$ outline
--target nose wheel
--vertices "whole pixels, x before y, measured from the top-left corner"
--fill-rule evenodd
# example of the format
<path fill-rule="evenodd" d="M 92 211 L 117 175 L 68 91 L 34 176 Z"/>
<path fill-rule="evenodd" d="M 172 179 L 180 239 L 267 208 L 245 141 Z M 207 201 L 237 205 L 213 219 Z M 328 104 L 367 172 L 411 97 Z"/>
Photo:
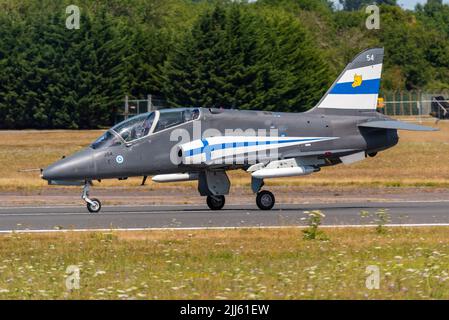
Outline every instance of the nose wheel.
<path fill-rule="evenodd" d="M 87 181 L 83 188 L 82 198 L 86 203 L 87 208 L 90 213 L 98 213 L 101 209 L 101 203 L 99 199 L 95 198 L 90 199 L 89 197 L 89 193 L 90 185 Z"/>
<path fill-rule="evenodd" d="M 220 210 L 224 207 L 225 203 L 225 196 L 221 195 L 216 195 L 218 196 L 207 196 L 207 203 L 208 207 L 212 210 Z"/>
<path fill-rule="evenodd" d="M 273 194 L 269 191 L 265 190 L 258 192 L 256 198 L 256 203 L 260 210 L 271 210 L 273 207 L 275 203 L 275 198 Z"/>
<path fill-rule="evenodd" d="M 96 199 L 97 198 L 93 198 L 89 200 L 91 201 L 89 202 L 87 202 L 87 208 L 90 213 L 96 213 L 100 211 L 101 209 L 101 204 L 100 200 Z"/>

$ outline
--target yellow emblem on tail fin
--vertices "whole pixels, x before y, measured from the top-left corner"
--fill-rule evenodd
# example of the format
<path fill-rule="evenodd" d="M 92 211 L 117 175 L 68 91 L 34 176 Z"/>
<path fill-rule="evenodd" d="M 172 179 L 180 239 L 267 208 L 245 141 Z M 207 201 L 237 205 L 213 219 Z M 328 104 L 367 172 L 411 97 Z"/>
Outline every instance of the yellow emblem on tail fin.
<path fill-rule="evenodd" d="M 354 81 L 352 85 L 353 89 L 354 88 L 361 86 L 362 82 L 363 82 L 362 75 L 359 75 L 355 74 L 354 77 Z"/>

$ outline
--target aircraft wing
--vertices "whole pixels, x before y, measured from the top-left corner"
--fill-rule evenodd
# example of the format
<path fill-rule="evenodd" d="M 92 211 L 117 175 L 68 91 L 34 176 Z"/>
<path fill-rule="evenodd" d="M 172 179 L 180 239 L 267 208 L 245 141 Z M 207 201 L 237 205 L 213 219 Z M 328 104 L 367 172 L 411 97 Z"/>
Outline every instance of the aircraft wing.
<path fill-rule="evenodd" d="M 360 127 L 376 128 L 387 129 L 405 130 L 414 131 L 436 131 L 440 130 L 435 128 L 408 123 L 392 120 L 386 120 L 384 121 L 371 121 L 359 124 L 357 125 Z"/>

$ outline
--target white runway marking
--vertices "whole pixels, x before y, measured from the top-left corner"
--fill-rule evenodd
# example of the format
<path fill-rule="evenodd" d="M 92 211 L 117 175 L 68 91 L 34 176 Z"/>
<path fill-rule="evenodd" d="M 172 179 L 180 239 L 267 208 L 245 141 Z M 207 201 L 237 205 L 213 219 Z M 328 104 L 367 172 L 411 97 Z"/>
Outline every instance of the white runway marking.
<path fill-rule="evenodd" d="M 182 209 L 166 211 L 158 211 L 154 210 L 148 211 L 106 211 L 98 213 L 80 212 L 62 212 L 40 213 L 0 213 L 0 218 L 6 216 L 17 216 L 21 217 L 32 216 L 79 216 L 77 215 L 86 216 L 102 216 L 115 215 L 138 214 L 147 214 L 152 213 L 150 214 L 179 213 L 202 213 L 211 211 L 205 207 L 201 210 L 182 210 Z M 241 209 L 242 211 L 247 210 L 256 210 L 256 208 L 252 208 L 248 209 Z"/>
<path fill-rule="evenodd" d="M 18 206 L 12 207 L 0 207 L 0 217 L 10 217 L 55 216 L 113 216 L 131 214 L 164 214 L 168 213 L 172 214 L 189 213 L 202 213 L 210 211 L 205 205 L 193 204 L 195 205 L 176 205 L 163 204 L 159 205 L 117 205 L 105 206 L 104 211 L 99 213 L 81 212 L 37 212 L 15 213 L 1 213 L 10 210 L 32 210 L 55 209 L 63 210 L 64 209 L 83 209 L 83 206 L 36 206 L 22 207 Z M 320 206 L 324 205 L 329 206 L 335 205 L 335 208 L 338 208 L 354 204 L 351 202 L 337 202 L 333 203 L 309 203 L 285 204 L 281 203 L 273 209 L 276 212 L 292 209 L 290 208 L 283 208 L 282 205 L 295 206 L 306 206 L 307 208 L 298 207 L 298 211 L 305 210 L 309 210 L 310 207 L 315 205 Z M 445 203 L 449 203 L 449 200 L 435 200 L 419 201 L 411 200 L 409 201 L 395 201 L 389 202 L 369 201 L 364 203 L 364 205 L 371 206 L 382 206 L 419 203 L 424 204 Z M 256 207 L 248 207 L 244 205 L 234 204 L 225 207 L 224 211 L 228 210 L 251 211 L 257 210 L 258 214 L 263 214 L 268 212 L 259 211 Z M 120 209 L 134 209 L 137 208 L 160 208 L 160 210 L 140 211 L 131 210 L 129 211 L 120 211 Z M 164 208 L 172 208 L 168 211 Z M 107 211 L 111 209 L 114 211 Z"/>
<path fill-rule="evenodd" d="M 77 232 L 140 231 L 163 230 L 209 230 L 279 228 L 303 228 L 304 223 L 300 221 L 305 211 L 318 207 L 326 213 L 326 219 L 323 223 L 323 228 L 333 228 L 351 227 L 356 228 L 373 227 L 372 221 L 365 220 L 360 218 L 360 210 L 367 210 L 371 211 L 380 208 L 388 208 L 391 215 L 390 227 L 449 226 L 449 200 L 434 200 L 420 201 L 413 200 L 409 201 L 384 202 L 380 201 L 367 202 L 307 203 L 278 205 L 274 211 L 260 211 L 253 205 L 228 205 L 221 213 L 211 211 L 204 205 L 164 205 L 114 206 L 106 207 L 103 213 L 91 214 L 81 206 L 66 206 L 54 207 L 50 206 L 10 207 L 0 207 L 0 233 L 22 232 L 26 233 Z"/>
<path fill-rule="evenodd" d="M 82 208 L 86 208 L 84 207 L 86 206 L 81 203 L 80 205 L 75 205 L 53 206 L 8 206 L 0 207 L 0 210 L 17 209 L 65 209 Z M 181 205 L 161 204 L 137 204 L 135 205 L 110 205 L 109 207 L 113 208 L 114 207 L 126 208 L 145 207 L 155 206 L 160 207 L 185 207 L 185 205 Z M 197 204 L 192 204 L 191 207 L 202 207 L 205 205 Z"/>
<path fill-rule="evenodd" d="M 110 205 L 106 207 L 113 208 L 115 207 L 120 208 L 161 207 L 184 208 L 187 206 L 195 208 L 202 208 L 206 205 L 198 204 L 184 205 L 160 204 L 137 204 L 135 205 Z M 8 206 L 0 207 L 0 211 L 2 210 L 21 209 L 65 209 L 82 208 L 86 207 L 82 204 L 78 205 L 56 206 Z M 449 200 L 397 200 L 391 201 L 385 200 L 384 202 L 378 201 L 371 201 L 367 200 L 365 204 L 393 204 L 416 203 L 449 203 Z M 308 202 L 306 203 L 279 203 L 279 205 L 320 205 L 325 204 L 332 205 L 330 204 L 340 205 L 351 204 L 354 202 L 335 202 L 313 203 Z M 232 205 L 227 205 L 227 207 L 238 207 L 242 204 L 230 204 Z"/>
<path fill-rule="evenodd" d="M 54 233 L 85 232 L 125 232 L 148 231 L 185 231 L 208 230 L 228 230 L 251 229 L 303 229 L 308 226 L 300 226 L 294 225 L 292 226 L 258 226 L 236 227 L 178 227 L 180 228 L 173 227 L 161 228 L 163 227 L 151 228 L 104 228 L 82 229 L 53 229 L 25 230 L 21 229 L 17 230 L 0 230 L 0 234 L 21 233 Z M 401 227 L 449 227 L 449 223 L 425 223 L 421 224 L 386 224 L 385 227 L 392 227 L 396 228 Z M 319 228 L 373 228 L 377 226 L 373 224 L 374 225 L 323 225 Z"/>

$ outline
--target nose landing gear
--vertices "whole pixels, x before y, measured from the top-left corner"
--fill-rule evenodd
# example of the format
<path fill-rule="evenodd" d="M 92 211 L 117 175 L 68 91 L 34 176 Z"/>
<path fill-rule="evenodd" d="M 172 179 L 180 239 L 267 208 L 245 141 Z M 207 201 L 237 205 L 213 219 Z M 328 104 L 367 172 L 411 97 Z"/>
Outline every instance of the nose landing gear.
<path fill-rule="evenodd" d="M 86 182 L 83 188 L 83 192 L 81 198 L 86 202 L 87 208 L 90 213 L 96 213 L 100 211 L 101 209 L 101 203 L 99 199 L 94 198 L 90 199 L 89 196 L 90 187 L 90 183 L 86 181 Z"/>

